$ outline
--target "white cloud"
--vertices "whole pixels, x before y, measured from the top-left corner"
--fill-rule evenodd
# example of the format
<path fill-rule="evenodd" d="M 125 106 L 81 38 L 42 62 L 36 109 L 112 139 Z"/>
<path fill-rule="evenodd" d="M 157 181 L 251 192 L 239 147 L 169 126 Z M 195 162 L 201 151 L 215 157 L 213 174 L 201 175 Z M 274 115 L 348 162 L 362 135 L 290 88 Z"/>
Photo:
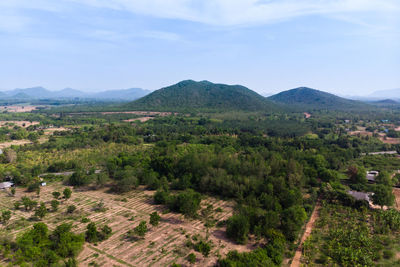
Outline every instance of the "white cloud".
<path fill-rule="evenodd" d="M 308 15 L 319 14 L 327 15 L 332 14 L 345 14 L 363 12 L 388 13 L 399 12 L 400 8 L 400 1 L 396 0 L 68 0 L 82 4 L 102 8 L 107 8 L 121 10 L 163 18 L 180 19 L 221 26 L 249 25 L 256 24 L 271 23 L 296 17 Z"/>

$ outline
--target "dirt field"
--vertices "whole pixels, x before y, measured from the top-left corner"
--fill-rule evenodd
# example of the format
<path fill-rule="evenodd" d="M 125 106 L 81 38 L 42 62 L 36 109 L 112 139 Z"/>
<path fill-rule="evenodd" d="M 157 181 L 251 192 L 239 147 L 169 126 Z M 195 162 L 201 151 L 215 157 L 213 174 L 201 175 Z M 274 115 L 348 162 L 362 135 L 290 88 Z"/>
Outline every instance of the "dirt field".
<path fill-rule="evenodd" d="M 357 130 L 359 131 L 350 131 L 349 134 L 350 135 L 368 136 L 372 136 L 373 134 L 372 132 Z"/>
<path fill-rule="evenodd" d="M 54 133 L 54 132 L 58 131 L 62 132 L 60 131 L 67 131 L 70 129 L 62 127 L 57 127 L 59 128 L 49 128 L 44 130 L 44 134 L 47 135 L 53 135 Z"/>
<path fill-rule="evenodd" d="M 23 145 L 33 143 L 29 140 L 11 140 L 13 141 L 9 141 L 1 143 L 0 144 L 0 149 L 3 149 L 9 147 L 13 145 Z"/>
<path fill-rule="evenodd" d="M 316 220 L 317 220 L 319 215 L 319 211 L 321 207 L 319 202 L 318 201 L 305 228 L 305 231 L 302 237 L 299 245 L 295 253 L 295 255 L 290 266 L 291 267 L 300 267 L 301 265 L 301 259 L 304 241 L 309 237 L 315 224 Z"/>
<path fill-rule="evenodd" d="M 6 111 L 10 112 L 14 112 L 18 113 L 23 112 L 30 112 L 37 109 L 37 108 L 41 106 L 39 106 L 25 105 L 27 106 L 19 105 L 20 106 L 14 105 L 16 106 L 0 106 L 0 112 Z"/>
<path fill-rule="evenodd" d="M 154 191 L 139 190 L 122 195 L 109 194 L 104 190 L 73 192 L 71 199 L 62 202 L 58 211 L 47 214 L 43 221 L 48 224 L 50 229 L 63 222 L 72 222 L 74 231 L 79 232 L 84 232 L 88 223 L 82 223 L 81 219 L 86 217 L 100 226 L 106 224 L 113 228 L 113 235 L 107 240 L 98 244 L 86 244 L 78 259 L 80 263 L 79 266 L 88 266 L 92 261 L 102 266 L 169 266 L 174 262 L 187 265 L 186 256 L 191 253 L 195 253 L 197 260 L 193 266 L 213 266 L 216 262 L 219 255 L 223 256 L 229 251 L 235 249 L 239 251 L 248 251 L 252 249 L 252 245 L 243 246 L 234 244 L 225 238 L 225 228 L 211 227 L 209 233 L 201 220 L 190 220 L 179 214 L 171 213 L 163 213 L 164 207 L 153 204 L 152 197 Z M 10 196 L 4 191 L 0 191 L 0 209 L 13 207 L 13 202 L 25 195 L 33 196 L 36 200 L 45 202 L 49 208 L 52 198 L 51 191 L 62 191 L 64 187 L 59 182 L 41 188 L 40 199 L 36 198 L 35 193 L 27 193 L 18 188 L 15 197 Z M 148 224 L 149 230 L 144 239 L 136 241 L 130 241 L 125 238 L 126 232 L 132 229 L 143 220 L 149 221 L 149 214 L 157 210 L 161 217 L 160 223 L 156 228 Z M 202 206 L 213 204 L 212 216 L 218 221 L 225 220 L 231 216 L 234 203 L 208 198 L 202 201 Z M 34 223 L 20 218 L 29 218 L 34 212 L 16 211 L 12 208 L 14 214 L 9 224 L 12 229 L 8 229 L 7 232 L 14 236 Z M 195 235 L 201 238 L 206 238 L 214 244 L 210 254 L 207 258 L 185 246 L 186 241 Z M 66 215 L 66 207 L 72 203 L 78 208 L 74 216 Z M 93 206 L 102 201 L 107 209 L 105 212 L 93 212 Z M 216 208 L 221 208 L 223 212 L 216 212 Z M 0 236 L 4 227 L 0 226 Z"/>
<path fill-rule="evenodd" d="M 124 120 L 124 122 L 132 122 L 136 121 L 145 122 L 149 120 L 156 118 L 154 117 L 138 117 L 140 118 L 127 119 L 129 120 Z"/>
<path fill-rule="evenodd" d="M 31 121 L 0 121 L 0 127 L 7 126 L 11 128 L 12 127 L 16 125 L 24 128 L 28 127 L 32 125 L 37 125 L 40 123 L 36 121 L 29 122 Z"/>
<path fill-rule="evenodd" d="M 379 138 L 383 143 L 390 144 L 400 144 L 400 138 L 396 138 L 384 137 L 379 137 Z"/>
<path fill-rule="evenodd" d="M 393 193 L 395 196 L 395 203 L 394 205 L 396 209 L 400 211 L 400 188 L 393 188 Z"/>

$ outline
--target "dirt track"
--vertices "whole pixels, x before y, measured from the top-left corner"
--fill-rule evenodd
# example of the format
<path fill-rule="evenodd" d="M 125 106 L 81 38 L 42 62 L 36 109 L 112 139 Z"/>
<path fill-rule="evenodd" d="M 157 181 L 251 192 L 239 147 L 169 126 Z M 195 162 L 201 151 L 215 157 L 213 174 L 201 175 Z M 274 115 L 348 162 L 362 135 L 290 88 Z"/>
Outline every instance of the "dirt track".
<path fill-rule="evenodd" d="M 307 224 L 306 225 L 305 231 L 302 237 L 299 245 L 297 249 L 294 257 L 290 266 L 291 267 L 299 267 L 301 264 L 300 260 L 301 260 L 303 245 L 304 241 L 309 237 L 315 224 L 315 223 L 319 216 L 319 211 L 321 207 L 320 202 L 318 201 Z"/>
<path fill-rule="evenodd" d="M 393 193 L 395 197 L 395 203 L 394 205 L 397 210 L 400 210 L 400 188 L 393 188 Z"/>

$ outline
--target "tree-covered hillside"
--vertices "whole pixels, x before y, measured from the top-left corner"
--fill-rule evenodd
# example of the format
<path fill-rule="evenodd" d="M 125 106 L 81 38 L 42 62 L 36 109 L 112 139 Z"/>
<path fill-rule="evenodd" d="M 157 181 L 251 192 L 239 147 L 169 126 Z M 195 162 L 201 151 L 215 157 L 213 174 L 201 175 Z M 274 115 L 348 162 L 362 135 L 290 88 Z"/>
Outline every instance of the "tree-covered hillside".
<path fill-rule="evenodd" d="M 357 101 L 347 99 L 339 97 L 335 95 L 314 89 L 304 87 L 297 88 L 282 92 L 272 96 L 267 99 L 277 103 L 287 104 L 296 107 L 304 109 L 331 110 L 362 110 L 370 108 L 371 106 L 365 103 Z"/>
<path fill-rule="evenodd" d="M 207 81 L 198 82 L 190 80 L 186 80 L 171 86 L 160 89 L 146 96 L 127 105 L 130 109 L 174 111 L 191 110 L 197 109 L 206 110 L 245 110 L 249 111 L 264 110 L 277 110 L 277 106 L 260 95 L 245 87 L 238 85 L 215 84 Z"/>

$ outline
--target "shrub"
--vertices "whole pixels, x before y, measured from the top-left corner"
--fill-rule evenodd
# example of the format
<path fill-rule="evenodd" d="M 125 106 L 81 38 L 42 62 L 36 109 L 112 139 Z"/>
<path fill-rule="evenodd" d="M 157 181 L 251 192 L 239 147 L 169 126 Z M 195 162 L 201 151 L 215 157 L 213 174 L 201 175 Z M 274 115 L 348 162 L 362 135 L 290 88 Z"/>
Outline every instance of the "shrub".
<path fill-rule="evenodd" d="M 154 226 L 157 226 L 159 223 L 161 217 L 159 216 L 157 212 L 154 212 L 150 214 L 150 224 Z"/>
<path fill-rule="evenodd" d="M 72 205 L 71 205 L 67 207 L 67 213 L 72 213 L 76 210 L 76 206 Z"/>

